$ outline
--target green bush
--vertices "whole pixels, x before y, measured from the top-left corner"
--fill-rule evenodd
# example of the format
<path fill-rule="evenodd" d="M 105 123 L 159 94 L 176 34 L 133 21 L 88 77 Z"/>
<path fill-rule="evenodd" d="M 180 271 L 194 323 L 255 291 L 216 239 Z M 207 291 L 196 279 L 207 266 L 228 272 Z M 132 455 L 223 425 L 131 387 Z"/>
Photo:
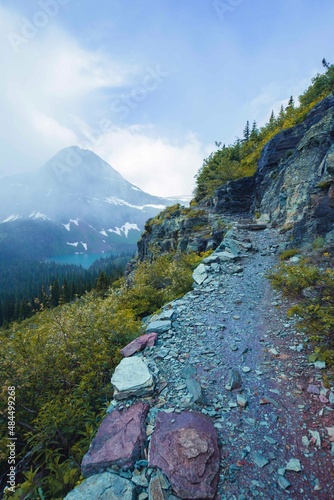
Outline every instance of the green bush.
<path fill-rule="evenodd" d="M 7 417 L 5 412 L 8 386 L 17 386 L 16 433 L 18 440 L 17 461 L 27 455 L 29 470 L 24 471 L 18 477 L 20 484 L 15 494 L 5 494 L 4 499 L 61 499 L 81 480 L 80 463 L 101 420 L 112 395 L 110 376 L 121 358 L 120 349 L 141 333 L 141 317 L 154 313 L 166 303 L 182 295 L 192 288 L 192 272 L 205 255 L 166 253 L 155 257 L 152 262 L 137 263 L 129 286 L 123 278 L 103 295 L 92 292 L 73 303 L 46 310 L 19 324 L 13 324 L 8 330 L 0 329 L 0 343 L 6 355 L 0 358 L 0 378 L 2 382 L 0 396 L 0 429 L 1 433 L 0 448 L 1 473 L 6 472 L 7 458 Z"/>
<path fill-rule="evenodd" d="M 318 357 L 326 361 L 329 365 L 334 366 L 334 272 L 332 268 L 325 268 L 312 265 L 309 260 L 305 259 L 297 265 L 292 265 L 284 262 L 269 276 L 274 287 L 282 291 L 284 295 L 297 299 L 297 303 L 289 309 L 289 315 L 296 315 L 299 319 L 298 326 L 306 332 L 310 340 L 314 343 L 315 351 L 319 353 Z"/>

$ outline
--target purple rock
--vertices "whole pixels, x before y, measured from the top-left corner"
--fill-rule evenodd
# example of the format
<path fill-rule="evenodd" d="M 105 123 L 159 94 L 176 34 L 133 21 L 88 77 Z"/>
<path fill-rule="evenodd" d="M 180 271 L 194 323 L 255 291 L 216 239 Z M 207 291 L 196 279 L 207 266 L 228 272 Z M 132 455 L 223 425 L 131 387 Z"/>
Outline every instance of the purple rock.
<path fill-rule="evenodd" d="M 215 496 L 219 475 L 220 458 L 216 431 L 210 419 L 199 413 L 185 411 L 179 414 L 159 412 L 156 419 L 156 427 L 151 439 L 149 454 L 149 467 L 159 467 L 167 477 L 175 494 L 182 499 L 213 499 Z"/>
<path fill-rule="evenodd" d="M 133 467 L 135 462 L 140 459 L 143 451 L 146 439 L 145 424 L 145 420 L 149 409 L 149 405 L 140 402 L 123 411 L 115 409 L 105 417 L 100 426 L 96 435 L 93 440 L 89 449 L 83 459 L 81 467 L 82 473 L 84 477 L 88 477 L 94 474 L 102 472 L 114 464 L 124 469 Z"/>
<path fill-rule="evenodd" d="M 308 386 L 307 391 L 308 392 L 312 394 L 320 395 L 318 394 L 320 394 L 320 390 L 318 386 L 314 385 L 313 386 L 312 384 Z"/>
<path fill-rule="evenodd" d="M 128 357 L 139 351 L 143 350 L 147 347 L 154 346 L 156 342 L 158 335 L 157 333 L 153 332 L 152 333 L 148 333 L 141 336 L 137 338 L 127 345 L 121 350 L 121 355 L 122 353 L 123 357 Z"/>

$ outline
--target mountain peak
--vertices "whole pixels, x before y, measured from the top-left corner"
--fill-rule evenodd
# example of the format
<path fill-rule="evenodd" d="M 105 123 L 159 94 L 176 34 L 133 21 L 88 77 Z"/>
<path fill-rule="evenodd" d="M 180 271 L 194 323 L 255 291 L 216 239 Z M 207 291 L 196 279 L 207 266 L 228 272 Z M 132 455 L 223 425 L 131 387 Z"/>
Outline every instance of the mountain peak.
<path fill-rule="evenodd" d="M 52 172 L 59 179 L 72 177 L 78 175 L 82 176 L 95 177 L 96 175 L 120 180 L 124 178 L 106 162 L 96 154 L 89 150 L 83 149 L 77 146 L 70 146 L 59 151 L 49 160 L 42 166 L 42 170 L 46 173 Z"/>

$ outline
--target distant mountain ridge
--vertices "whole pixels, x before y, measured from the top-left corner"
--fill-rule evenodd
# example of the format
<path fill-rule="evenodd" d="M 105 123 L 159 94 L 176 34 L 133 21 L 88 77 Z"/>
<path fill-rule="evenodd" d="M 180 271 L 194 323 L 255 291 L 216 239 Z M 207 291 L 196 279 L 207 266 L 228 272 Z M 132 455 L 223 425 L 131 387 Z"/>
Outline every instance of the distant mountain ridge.
<path fill-rule="evenodd" d="M 0 242 L 9 237 L 16 239 L 18 245 L 24 245 L 24 241 L 20 241 L 20 235 L 26 233 L 27 221 L 37 223 L 41 234 L 47 227 L 48 239 L 47 250 L 41 248 L 41 254 L 46 257 L 45 253 L 55 252 L 55 255 L 86 252 L 95 253 L 111 251 L 135 244 L 144 228 L 145 222 L 167 206 L 177 203 L 174 197 L 169 199 L 150 195 L 125 179 L 113 168 L 93 152 L 73 146 L 60 151 L 35 172 L 11 176 L 1 179 L 0 192 Z M 57 241 L 50 243 L 50 230 L 54 226 Z M 36 244 L 42 245 L 42 236 L 36 240 Z"/>

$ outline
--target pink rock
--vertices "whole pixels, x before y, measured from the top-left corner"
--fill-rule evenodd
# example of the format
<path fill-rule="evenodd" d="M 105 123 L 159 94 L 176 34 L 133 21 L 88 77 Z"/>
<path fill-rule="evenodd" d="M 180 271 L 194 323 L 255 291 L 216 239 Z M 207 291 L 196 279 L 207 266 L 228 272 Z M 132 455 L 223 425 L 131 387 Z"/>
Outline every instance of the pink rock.
<path fill-rule="evenodd" d="M 312 384 L 308 386 L 307 391 L 308 392 L 312 394 L 314 394 L 319 395 L 320 393 L 320 388 L 317 386 Z"/>
<path fill-rule="evenodd" d="M 149 454 L 149 467 L 159 467 L 166 475 L 175 494 L 182 499 L 214 499 L 218 482 L 220 458 L 216 430 L 209 418 L 199 413 L 185 411 L 179 414 L 159 412 L 156 419 L 156 427 L 151 439 Z"/>
<path fill-rule="evenodd" d="M 81 466 L 82 473 L 84 477 L 88 477 L 94 474 L 102 472 L 114 464 L 125 469 L 133 467 L 134 463 L 141 458 L 146 439 L 145 425 L 145 421 L 150 405 L 140 402 L 135 404 L 128 409 L 122 411 L 115 409 L 105 417 L 100 426 L 96 435 L 93 440 L 89 449 L 83 459 Z"/>
<path fill-rule="evenodd" d="M 154 332 L 150 333 L 144 334 L 134 340 L 127 345 L 121 350 L 121 355 L 122 353 L 123 357 L 128 357 L 139 351 L 140 351 L 147 347 L 154 346 L 156 342 L 158 335 L 157 333 Z"/>

